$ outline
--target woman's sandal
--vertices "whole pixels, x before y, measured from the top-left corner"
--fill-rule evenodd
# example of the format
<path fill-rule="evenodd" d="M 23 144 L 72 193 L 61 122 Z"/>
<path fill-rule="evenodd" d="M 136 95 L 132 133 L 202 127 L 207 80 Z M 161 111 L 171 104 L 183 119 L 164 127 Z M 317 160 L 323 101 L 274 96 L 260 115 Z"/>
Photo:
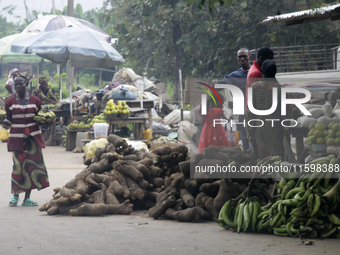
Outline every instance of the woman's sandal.
<path fill-rule="evenodd" d="M 39 203 L 35 202 L 29 198 L 27 198 L 22 204 L 22 206 L 38 206 L 38 204 Z"/>
<path fill-rule="evenodd" d="M 19 199 L 19 197 L 17 196 L 12 196 L 12 197 L 8 204 L 9 206 L 13 207 L 17 206 Z"/>

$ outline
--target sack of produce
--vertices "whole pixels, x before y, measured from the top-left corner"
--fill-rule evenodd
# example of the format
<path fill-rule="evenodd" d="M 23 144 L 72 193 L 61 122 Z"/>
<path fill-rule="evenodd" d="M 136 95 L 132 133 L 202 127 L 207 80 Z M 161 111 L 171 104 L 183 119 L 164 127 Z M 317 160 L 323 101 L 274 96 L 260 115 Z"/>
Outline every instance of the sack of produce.
<path fill-rule="evenodd" d="M 300 127 L 309 127 L 309 125 L 314 123 L 318 120 L 315 118 L 314 118 L 306 116 L 301 116 L 303 117 L 299 117 L 297 120 L 297 126 Z"/>
<path fill-rule="evenodd" d="M 137 96 L 134 92 L 127 90 L 123 85 L 121 88 L 113 93 L 112 94 L 112 99 L 119 100 L 134 100 L 138 97 Z"/>
<path fill-rule="evenodd" d="M 7 129 L 3 128 L 0 130 L 0 141 L 7 141 L 9 136 L 10 129 L 6 130 Z"/>
<path fill-rule="evenodd" d="M 313 115 L 310 117 L 317 118 L 323 115 L 323 110 L 319 108 L 312 108 L 314 109 L 310 109 L 309 112 Z"/>
<path fill-rule="evenodd" d="M 333 114 L 333 110 L 331 104 L 328 102 L 326 102 L 322 107 L 323 113 L 324 113 L 323 115 L 327 117 L 331 117 Z"/>

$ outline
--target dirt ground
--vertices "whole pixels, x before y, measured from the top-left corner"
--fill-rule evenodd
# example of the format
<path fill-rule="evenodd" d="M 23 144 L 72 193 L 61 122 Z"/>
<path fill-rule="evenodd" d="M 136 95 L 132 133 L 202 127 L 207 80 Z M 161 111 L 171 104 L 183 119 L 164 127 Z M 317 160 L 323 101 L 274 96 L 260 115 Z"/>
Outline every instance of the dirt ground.
<path fill-rule="evenodd" d="M 315 240 L 315 245 L 311 246 L 301 245 L 301 241 L 297 238 L 279 237 L 274 235 L 254 234 L 237 234 L 223 229 L 213 222 L 195 223 L 183 223 L 167 220 L 154 220 L 148 217 L 147 211 L 140 211 L 134 212 L 130 215 L 113 215 L 97 217 L 49 216 L 45 213 L 39 212 L 37 207 L 21 207 L 23 196 L 22 193 L 18 207 L 9 207 L 7 204 L 11 197 L 10 188 L 10 176 L 12 169 L 12 158 L 11 153 L 7 152 L 7 143 L 0 143 L 0 180 L 3 185 L 0 188 L 1 193 L 0 200 L 0 221 L 1 225 L 0 238 L 1 242 L 0 249 L 0 254 L 33 254 L 37 255 L 44 254 L 146 254 L 150 255 L 155 254 L 264 254 L 286 255 L 338 254 L 340 249 L 340 241 L 336 239 Z M 32 191 L 31 198 L 41 204 L 48 202 L 52 198 L 53 188 L 62 186 L 84 168 L 82 164 L 82 153 L 78 154 L 67 152 L 61 147 L 47 147 L 43 151 L 51 186 L 41 191 Z"/>

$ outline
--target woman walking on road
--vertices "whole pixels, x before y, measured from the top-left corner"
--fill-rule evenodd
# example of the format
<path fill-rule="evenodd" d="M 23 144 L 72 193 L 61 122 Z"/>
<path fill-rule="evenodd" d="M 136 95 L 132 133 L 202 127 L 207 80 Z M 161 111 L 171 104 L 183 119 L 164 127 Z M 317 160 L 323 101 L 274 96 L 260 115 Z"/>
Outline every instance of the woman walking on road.
<path fill-rule="evenodd" d="M 40 190 L 49 186 L 48 177 L 41 149 L 45 147 L 45 143 L 39 125 L 33 118 L 41 108 L 41 101 L 36 97 L 28 94 L 26 90 L 29 80 L 27 77 L 19 73 L 14 75 L 14 85 L 16 93 L 6 101 L 5 106 L 7 117 L 3 124 L 11 128 L 7 145 L 8 151 L 12 151 L 13 161 L 13 169 L 11 181 L 11 189 L 13 196 L 9 202 L 9 206 L 17 206 L 19 199 L 19 193 L 25 192 L 25 197 L 22 204 L 24 206 L 37 206 L 37 203 L 30 199 L 31 190 L 36 189 Z"/>

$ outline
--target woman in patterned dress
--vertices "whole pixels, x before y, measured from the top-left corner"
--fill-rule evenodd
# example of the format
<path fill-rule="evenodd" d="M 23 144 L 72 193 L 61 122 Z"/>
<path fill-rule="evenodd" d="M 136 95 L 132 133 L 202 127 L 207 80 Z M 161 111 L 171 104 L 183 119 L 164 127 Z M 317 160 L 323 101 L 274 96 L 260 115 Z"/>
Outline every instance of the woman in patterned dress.
<path fill-rule="evenodd" d="M 26 76 L 17 73 L 14 77 L 14 84 L 16 93 L 6 101 L 5 106 L 7 117 L 4 123 L 6 126 L 11 127 L 7 145 L 8 151 L 12 151 L 13 161 L 13 169 L 11 181 L 11 189 L 13 196 L 9 202 L 9 206 L 16 206 L 19 199 L 19 193 L 25 192 L 25 197 L 22 204 L 24 206 L 37 206 L 37 203 L 30 199 L 31 190 L 36 189 L 40 190 L 49 186 L 49 181 L 41 149 L 45 147 L 45 143 L 39 125 L 33 118 L 41 108 L 41 101 L 36 97 L 28 94 L 26 90 L 29 80 Z"/>
<path fill-rule="evenodd" d="M 275 111 L 269 115 L 256 115 L 249 111 L 249 107 L 247 107 L 246 118 L 247 135 L 253 146 L 253 152 L 258 158 L 262 159 L 269 156 L 279 156 L 284 157 L 283 136 L 283 127 L 281 123 L 282 118 L 281 113 L 281 104 L 280 100 L 281 96 L 281 86 L 275 78 L 277 68 L 275 62 L 272 60 L 266 60 L 262 65 L 262 72 L 264 76 L 259 81 L 252 84 L 253 96 L 252 95 L 253 105 L 256 110 L 267 110 L 271 108 L 273 99 L 273 88 L 277 88 L 277 107 Z M 259 127 L 251 127 L 247 124 L 249 120 L 254 120 L 258 119 L 262 120 L 263 126 Z M 252 121 L 250 125 L 257 126 L 261 126 L 261 121 Z M 267 121 L 270 119 L 275 119 L 275 121 Z"/>

